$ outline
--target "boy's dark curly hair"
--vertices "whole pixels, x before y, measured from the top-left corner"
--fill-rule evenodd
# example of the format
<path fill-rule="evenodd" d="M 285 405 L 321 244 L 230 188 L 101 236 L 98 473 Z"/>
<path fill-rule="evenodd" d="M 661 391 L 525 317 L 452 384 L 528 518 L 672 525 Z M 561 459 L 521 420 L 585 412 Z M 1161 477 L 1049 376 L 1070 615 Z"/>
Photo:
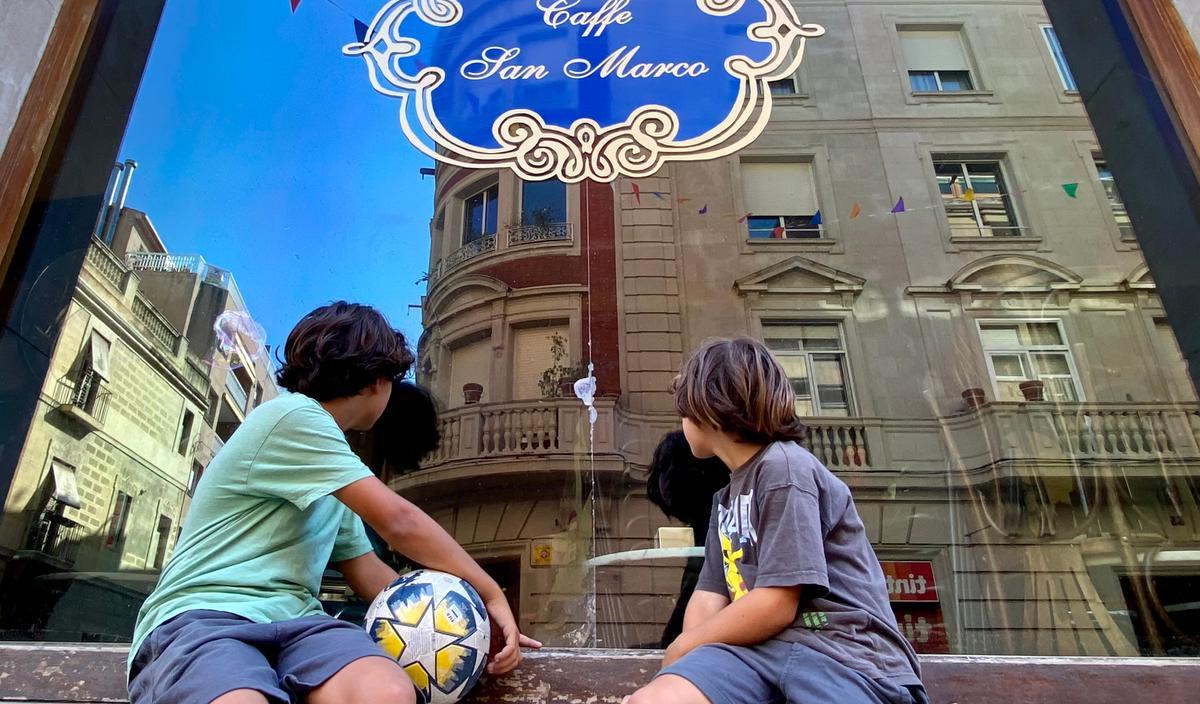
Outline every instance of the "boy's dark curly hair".
<path fill-rule="evenodd" d="M 279 384 L 290 391 L 303 394 L 320 402 L 356 395 L 380 379 L 400 379 L 407 373 L 414 360 L 403 334 L 392 328 L 382 314 L 370 306 L 339 301 L 312 311 L 299 322 L 288 336 L 281 367 L 277 374 Z"/>

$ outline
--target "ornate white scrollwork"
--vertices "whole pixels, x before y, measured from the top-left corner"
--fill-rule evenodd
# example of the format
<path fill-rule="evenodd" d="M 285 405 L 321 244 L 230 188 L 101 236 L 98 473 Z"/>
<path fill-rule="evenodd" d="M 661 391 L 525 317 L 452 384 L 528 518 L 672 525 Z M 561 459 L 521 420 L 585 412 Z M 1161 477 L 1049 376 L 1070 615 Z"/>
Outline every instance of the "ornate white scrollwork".
<path fill-rule="evenodd" d="M 625 121 L 605 127 L 590 119 L 578 120 L 568 128 L 546 124 L 539 114 L 519 107 L 499 115 L 492 130 L 499 147 L 486 148 L 466 143 L 449 131 L 435 112 L 432 95 L 447 77 L 442 67 L 422 67 L 414 76 L 401 68 L 401 62 L 419 54 L 421 43 L 403 33 L 401 26 L 412 15 L 432 26 L 449 26 L 458 22 L 464 10 L 457 0 L 392 0 L 377 14 L 363 41 L 345 46 L 344 53 L 365 58 L 373 87 L 380 93 L 401 98 L 401 126 L 407 138 L 425 154 L 440 161 L 467 168 L 509 167 L 524 179 L 539 180 L 554 177 L 569 183 L 589 179 L 608 183 L 619 176 L 644 177 L 657 172 L 665 162 L 710 159 L 734 153 L 754 141 L 767 124 L 773 100 L 767 82 L 792 76 L 802 63 L 806 41 L 826 32 L 820 25 L 800 23 L 789 0 L 695 0 L 700 10 L 721 17 L 739 11 L 747 1 L 759 2 L 765 9 L 766 19 L 749 27 L 749 38 L 772 45 L 767 59 L 757 63 L 742 54 L 726 58 L 724 70 L 740 80 L 739 93 L 726 117 L 702 135 L 679 141 L 680 117 L 668 107 L 648 104 L 634 111 Z"/>

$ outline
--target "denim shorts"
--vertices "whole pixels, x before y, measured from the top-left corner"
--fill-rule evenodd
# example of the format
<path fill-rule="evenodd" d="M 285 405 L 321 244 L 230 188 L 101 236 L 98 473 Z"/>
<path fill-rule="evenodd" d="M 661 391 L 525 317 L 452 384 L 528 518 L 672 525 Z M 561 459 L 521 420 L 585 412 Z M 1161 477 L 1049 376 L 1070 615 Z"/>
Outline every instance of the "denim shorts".
<path fill-rule="evenodd" d="M 680 676 L 692 683 L 714 704 L 814 704 L 832 702 L 839 704 L 929 704 L 922 687 L 906 687 L 884 680 L 873 680 L 825 655 L 799 644 L 772 640 L 757 646 L 706 645 L 696 649 L 659 673 Z"/>
<path fill-rule="evenodd" d="M 352 662 L 364 657 L 387 657 L 362 628 L 320 614 L 277 623 L 257 623 L 232 614 L 217 611 L 195 610 L 180 614 L 150 632 L 131 664 L 129 692 L 131 704 L 206 704 L 237 688 L 256 690 L 273 703 L 297 702 Z"/>

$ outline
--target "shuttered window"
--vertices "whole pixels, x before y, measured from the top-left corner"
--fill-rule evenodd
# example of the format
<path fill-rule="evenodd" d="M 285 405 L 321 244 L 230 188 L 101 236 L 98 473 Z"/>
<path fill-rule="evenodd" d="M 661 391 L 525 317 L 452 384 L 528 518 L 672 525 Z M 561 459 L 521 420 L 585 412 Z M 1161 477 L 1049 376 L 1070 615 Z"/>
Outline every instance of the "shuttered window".
<path fill-rule="evenodd" d="M 570 367 L 573 363 L 568 340 L 569 338 L 567 326 L 555 326 L 551 327 L 519 328 L 514 331 L 513 382 L 513 400 L 522 400 L 543 398 L 546 394 L 540 385 L 544 372 L 556 366 L 553 349 L 555 337 L 560 337 L 563 342 L 565 358 L 557 361 L 561 367 Z"/>

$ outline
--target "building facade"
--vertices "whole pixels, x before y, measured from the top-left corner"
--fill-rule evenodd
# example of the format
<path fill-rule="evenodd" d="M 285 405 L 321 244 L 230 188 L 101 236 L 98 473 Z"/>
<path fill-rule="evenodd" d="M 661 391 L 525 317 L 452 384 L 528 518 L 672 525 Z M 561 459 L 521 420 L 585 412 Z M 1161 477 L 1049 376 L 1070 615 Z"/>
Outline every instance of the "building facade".
<path fill-rule="evenodd" d="M 192 258 L 169 254 L 145 213 L 115 205 L 102 212 L 69 305 L 61 313 L 62 328 L 0 522 L 0 570 L 7 595 L 0 618 L 0 634 L 9 639 L 120 641 L 129 636 L 137 610 L 171 553 L 196 483 L 209 461 L 253 406 L 278 394 L 261 339 L 246 335 L 245 327 L 230 326 L 226 346 L 213 341 L 223 313 L 247 313 L 231 276 Z M 114 191 L 133 176 L 128 161 L 113 184 Z"/>
<path fill-rule="evenodd" d="M 766 341 L 791 375 L 813 452 L 850 485 L 888 577 L 898 618 L 920 651 L 1036 655 L 1196 654 L 1200 627 L 1190 593 L 1200 575 L 1200 406 L 1137 239 L 1046 11 L 1039 2 L 966 4 L 797 3 L 804 19 L 827 27 L 793 80 L 773 84 L 775 107 L 767 132 L 733 158 L 666 167 L 653 177 L 599 184 L 523 183 L 513 175 L 439 166 L 419 376 L 442 403 L 442 446 L 419 471 L 391 479 L 397 491 L 415 498 L 518 593 L 522 627 L 553 644 L 624 646 L 655 645 L 675 601 L 686 546 L 669 558 L 639 551 L 672 546 L 668 520 L 645 500 L 645 471 L 661 434 L 677 425 L 669 385 L 689 351 L 711 336 L 747 335 Z M 591 360 L 599 386 L 596 423 L 560 380 L 580 378 Z"/>

